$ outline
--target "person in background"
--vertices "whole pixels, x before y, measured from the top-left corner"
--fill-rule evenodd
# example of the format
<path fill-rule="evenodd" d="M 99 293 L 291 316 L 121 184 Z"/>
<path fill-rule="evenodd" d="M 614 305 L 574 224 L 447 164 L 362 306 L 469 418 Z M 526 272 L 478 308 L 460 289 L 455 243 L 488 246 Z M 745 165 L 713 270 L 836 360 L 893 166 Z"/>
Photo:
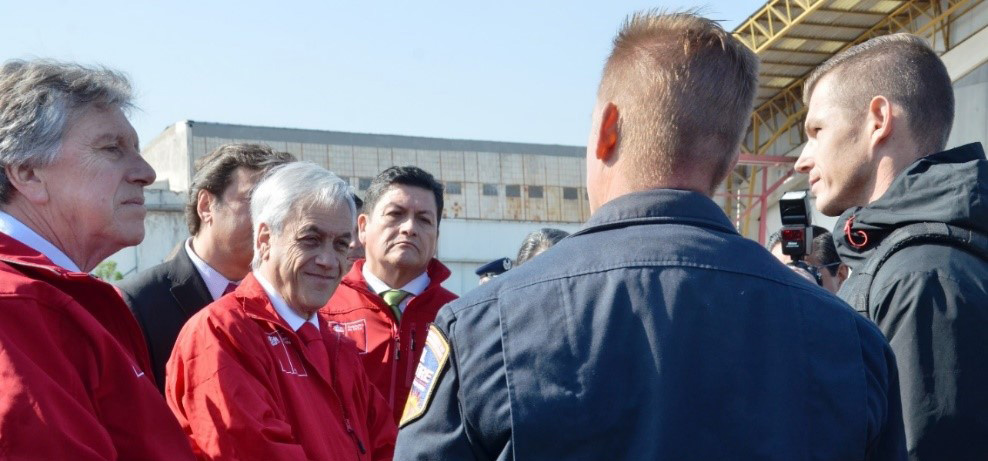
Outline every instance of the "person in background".
<path fill-rule="evenodd" d="M 435 257 L 443 205 L 443 186 L 428 172 L 413 166 L 393 166 L 375 176 L 365 194 L 363 211 L 357 218 L 359 237 L 365 248 L 366 259 L 356 261 L 339 288 L 322 311 L 336 331 L 352 340 L 362 355 L 364 365 L 372 380 L 388 401 L 397 422 L 412 384 L 414 368 L 421 353 L 429 327 L 440 307 L 457 297 L 440 285 L 450 276 L 450 271 Z"/>
<path fill-rule="evenodd" d="M 249 203 L 251 191 L 267 170 L 295 159 L 290 153 L 273 151 L 269 146 L 253 144 L 227 144 L 219 147 L 197 162 L 198 168 L 189 190 L 185 213 L 190 235 L 179 250 L 168 260 L 117 284 L 120 291 L 144 333 L 158 387 L 163 393 L 165 378 L 165 366 L 180 330 L 187 320 L 202 308 L 234 289 L 249 271 L 252 254 Z"/>
<path fill-rule="evenodd" d="M 0 454 L 4 459 L 171 460 L 194 459 L 187 440 L 156 389 L 147 350 L 138 325 L 113 287 L 88 274 L 103 260 L 123 248 L 139 244 L 145 236 L 144 188 L 155 181 L 155 172 L 140 154 L 137 134 L 125 115 L 132 104 L 132 89 L 126 77 L 113 70 L 45 60 L 13 61 L 0 65 L 0 305 Z"/>
<path fill-rule="evenodd" d="M 756 243 L 741 236 L 712 196 L 736 164 L 757 89 L 758 60 L 753 52 L 713 21 L 688 13 L 644 13 L 633 14 L 619 31 L 603 73 L 592 118 L 585 166 L 591 215 L 584 227 L 545 253 L 442 308 L 431 328 L 400 426 L 395 459 L 605 459 L 610 460 L 727 459 L 902 460 L 904 445 L 895 358 L 876 327 L 831 294 L 802 280 Z"/>
<path fill-rule="evenodd" d="M 346 273 L 349 273 L 349 271 L 357 260 L 365 258 L 365 251 L 364 246 L 358 237 L 360 231 L 355 223 L 354 232 L 354 237 L 351 242 L 347 257 Z M 363 200 L 354 193 L 351 192 L 351 197 L 355 204 L 358 216 L 363 211 Z"/>
<path fill-rule="evenodd" d="M 389 407 L 368 378 L 352 345 L 331 330 L 328 324 L 316 314 L 340 284 L 352 233 L 355 209 L 345 182 L 325 169 L 309 162 L 293 162 L 275 169 L 259 183 L 250 201 L 254 246 L 252 270 L 236 290 L 220 298 L 192 317 L 182 330 L 168 364 L 166 399 L 191 440 L 200 459 L 320 460 L 391 460 L 396 430 Z"/>
<path fill-rule="evenodd" d="M 835 294 L 849 275 L 849 269 L 847 265 L 842 263 L 837 253 L 836 247 L 831 233 L 823 227 L 813 225 L 811 251 L 805 255 L 804 260 L 817 274 L 812 274 L 815 282 L 828 291 Z M 772 254 L 784 264 L 792 263 L 790 256 L 783 254 L 780 232 L 775 232 L 769 237 L 767 247 Z"/>
<path fill-rule="evenodd" d="M 500 258 L 483 265 L 476 269 L 475 273 L 479 278 L 479 284 L 482 285 L 488 282 L 494 278 L 506 272 L 511 269 L 513 264 L 511 258 Z"/>
<path fill-rule="evenodd" d="M 553 228 L 544 228 L 531 232 L 525 237 L 515 260 L 515 265 L 519 266 L 545 251 L 570 234 L 568 232 Z"/>

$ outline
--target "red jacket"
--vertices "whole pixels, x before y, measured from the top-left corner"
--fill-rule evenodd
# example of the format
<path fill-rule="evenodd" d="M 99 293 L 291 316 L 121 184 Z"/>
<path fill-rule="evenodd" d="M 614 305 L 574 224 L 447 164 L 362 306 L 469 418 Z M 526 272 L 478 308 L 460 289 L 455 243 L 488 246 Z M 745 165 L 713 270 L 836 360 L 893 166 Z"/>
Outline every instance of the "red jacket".
<path fill-rule="evenodd" d="M 340 339 L 325 322 L 321 321 L 320 329 L 331 359 L 330 376 L 325 376 L 314 367 L 301 340 L 277 313 L 255 277 L 250 274 L 236 290 L 209 305 L 193 316 L 181 330 L 166 369 L 165 396 L 200 458 L 239 460 L 391 460 L 397 431 L 386 403 L 370 382 L 352 345 Z"/>
<path fill-rule="evenodd" d="M 154 385 L 145 344 L 137 323 L 114 288 L 85 273 L 72 272 L 55 265 L 43 255 L 4 234 L 0 234 L 0 459 L 21 459 L 114 460 L 118 459 L 173 460 L 193 458 L 188 442 Z"/>
<path fill-rule="evenodd" d="M 361 259 L 356 262 L 326 306 L 320 311 L 337 331 L 353 340 L 362 354 L 363 362 L 369 376 L 390 404 L 396 422 L 400 419 L 416 368 L 425 343 L 429 324 L 433 322 L 439 309 L 458 296 L 440 286 L 452 273 L 435 258 L 430 262 L 427 271 L 430 283 L 426 290 L 409 301 L 399 323 L 385 301 L 370 290 L 361 273 L 365 260 Z"/>

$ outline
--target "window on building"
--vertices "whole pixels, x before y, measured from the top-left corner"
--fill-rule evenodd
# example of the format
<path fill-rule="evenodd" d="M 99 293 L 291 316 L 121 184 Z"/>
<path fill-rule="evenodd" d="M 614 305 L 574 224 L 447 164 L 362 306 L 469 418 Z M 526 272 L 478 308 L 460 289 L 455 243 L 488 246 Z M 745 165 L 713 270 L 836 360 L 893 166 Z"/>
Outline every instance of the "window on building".
<path fill-rule="evenodd" d="M 543 192 L 544 194 L 543 186 L 528 186 L 527 189 L 529 198 L 543 198 Z"/>
<path fill-rule="evenodd" d="M 358 178 L 358 190 L 363 191 L 367 190 L 369 187 L 371 182 L 371 178 L 365 178 L 361 177 L 363 178 Z"/>
<path fill-rule="evenodd" d="M 453 195 L 462 195 L 462 183 L 454 181 L 447 181 L 445 184 L 445 190 L 446 194 Z"/>
<path fill-rule="evenodd" d="M 506 197 L 521 197 L 521 190 L 520 185 L 505 185 L 505 193 Z"/>
<path fill-rule="evenodd" d="M 574 187 L 563 187 L 563 198 L 566 200 L 578 200 L 578 189 Z"/>
<path fill-rule="evenodd" d="M 498 196 L 498 186 L 495 184 L 483 184 L 482 191 L 483 196 Z"/>

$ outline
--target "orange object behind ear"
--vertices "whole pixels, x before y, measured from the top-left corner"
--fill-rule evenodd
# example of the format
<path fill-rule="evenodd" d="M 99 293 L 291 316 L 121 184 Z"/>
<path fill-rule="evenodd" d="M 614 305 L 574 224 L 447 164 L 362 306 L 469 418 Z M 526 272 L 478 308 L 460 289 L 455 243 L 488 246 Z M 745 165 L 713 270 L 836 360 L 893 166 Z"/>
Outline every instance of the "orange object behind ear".
<path fill-rule="evenodd" d="M 613 152 L 618 142 L 618 125 L 619 113 L 617 107 L 612 103 L 609 102 L 603 113 L 596 150 L 596 157 L 600 160 L 607 161 Z"/>

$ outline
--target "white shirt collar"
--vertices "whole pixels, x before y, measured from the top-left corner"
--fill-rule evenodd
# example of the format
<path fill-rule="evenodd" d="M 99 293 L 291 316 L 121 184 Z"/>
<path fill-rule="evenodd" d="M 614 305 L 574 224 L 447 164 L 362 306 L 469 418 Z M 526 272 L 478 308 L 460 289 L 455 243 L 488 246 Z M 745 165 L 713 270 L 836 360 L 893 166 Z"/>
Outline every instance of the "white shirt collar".
<path fill-rule="evenodd" d="M 258 271 L 254 271 L 253 274 L 267 295 L 277 313 L 289 326 L 293 331 L 297 331 L 307 322 L 313 324 L 319 331 L 318 315 L 313 314 L 310 319 L 306 319 L 290 308 L 281 296 L 273 287 Z"/>
<path fill-rule="evenodd" d="M 427 271 L 426 271 L 399 289 L 412 294 L 405 298 L 399 305 L 399 309 L 403 312 L 409 301 L 414 297 L 419 295 L 427 289 L 431 281 Z M 369 270 L 368 265 L 365 260 L 362 270 L 362 274 L 370 289 L 375 293 L 379 295 L 386 291 L 394 289 L 388 285 L 377 277 Z"/>
<path fill-rule="evenodd" d="M 27 246 L 39 252 L 56 265 L 73 272 L 81 272 L 78 266 L 63 252 L 36 232 L 20 221 L 16 218 L 4 212 L 0 211 L 0 231 Z"/>
<path fill-rule="evenodd" d="M 185 244 L 185 249 L 187 254 L 203 280 L 213 300 L 219 299 L 223 294 L 229 284 L 232 283 L 239 285 L 239 282 L 234 282 L 229 280 L 210 266 L 197 255 L 191 246 L 192 238 L 188 238 Z"/>

